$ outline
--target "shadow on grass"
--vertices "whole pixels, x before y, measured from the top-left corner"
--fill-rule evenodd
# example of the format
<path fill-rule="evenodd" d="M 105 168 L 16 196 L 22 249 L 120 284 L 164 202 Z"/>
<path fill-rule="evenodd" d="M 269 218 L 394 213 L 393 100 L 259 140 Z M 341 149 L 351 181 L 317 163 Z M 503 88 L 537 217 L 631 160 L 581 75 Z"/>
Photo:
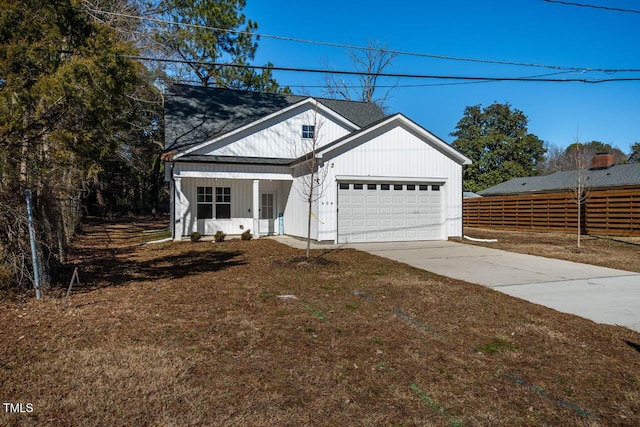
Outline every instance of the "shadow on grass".
<path fill-rule="evenodd" d="M 80 293 L 107 287 L 115 287 L 140 282 L 171 279 L 178 279 L 199 274 L 220 271 L 227 268 L 246 264 L 245 260 L 237 259 L 245 252 L 241 251 L 197 251 L 193 250 L 176 254 L 143 261 L 114 259 L 109 256 L 103 258 L 94 257 L 88 266 L 80 267 L 80 285 L 73 285 L 73 292 Z M 71 268 L 70 277 L 73 270 Z"/>
<path fill-rule="evenodd" d="M 628 346 L 632 348 L 638 352 L 640 352 L 640 344 L 635 343 L 627 340 L 624 340 L 624 341 Z"/>

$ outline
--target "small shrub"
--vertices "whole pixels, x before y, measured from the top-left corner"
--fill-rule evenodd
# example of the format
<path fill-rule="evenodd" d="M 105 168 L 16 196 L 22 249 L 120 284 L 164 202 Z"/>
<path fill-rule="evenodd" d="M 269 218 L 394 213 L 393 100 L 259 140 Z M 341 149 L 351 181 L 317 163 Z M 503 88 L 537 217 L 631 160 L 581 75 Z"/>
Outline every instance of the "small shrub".
<path fill-rule="evenodd" d="M 241 234 L 241 240 L 251 240 L 253 236 L 252 235 L 250 229 L 247 229 L 246 231 Z"/>
<path fill-rule="evenodd" d="M 190 238 L 192 242 L 199 242 L 202 237 L 202 235 L 198 232 L 193 232 L 192 234 L 191 232 Z"/>
<path fill-rule="evenodd" d="M 225 240 L 226 236 L 226 235 L 223 231 L 219 230 L 215 233 L 214 238 L 215 242 L 222 242 Z"/>

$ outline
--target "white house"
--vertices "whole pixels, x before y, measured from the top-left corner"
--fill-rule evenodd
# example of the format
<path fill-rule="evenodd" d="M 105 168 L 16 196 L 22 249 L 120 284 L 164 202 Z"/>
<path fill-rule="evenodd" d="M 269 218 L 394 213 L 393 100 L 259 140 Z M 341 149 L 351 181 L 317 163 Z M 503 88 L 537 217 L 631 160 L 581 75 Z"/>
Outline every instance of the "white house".
<path fill-rule="evenodd" d="M 279 234 L 306 237 L 308 216 L 308 187 L 311 164 L 316 163 L 314 177 L 316 190 L 312 198 L 312 239 L 339 243 L 358 242 L 436 240 L 462 236 L 462 166 L 472 162 L 442 140 L 401 114 L 385 115 L 375 104 L 298 96 L 175 85 L 167 90 L 165 101 L 166 180 L 170 181 L 172 238 L 180 239 L 196 231 L 204 235 L 214 234 L 218 229 L 232 236 L 250 230 L 256 236 Z"/>

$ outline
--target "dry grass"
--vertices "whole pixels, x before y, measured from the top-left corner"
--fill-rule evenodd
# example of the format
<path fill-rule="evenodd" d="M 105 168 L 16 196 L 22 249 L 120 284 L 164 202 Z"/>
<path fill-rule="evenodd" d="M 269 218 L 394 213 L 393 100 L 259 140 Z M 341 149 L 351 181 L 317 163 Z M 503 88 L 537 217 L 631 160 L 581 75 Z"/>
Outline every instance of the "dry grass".
<path fill-rule="evenodd" d="M 187 242 L 140 246 L 142 227 L 154 225 L 134 223 L 88 224 L 76 244 L 75 261 L 85 285 L 73 292 L 68 310 L 61 310 L 62 300 L 51 296 L 42 301 L 5 302 L 0 310 L 0 370 L 0 397 L 5 402 L 33 403 L 34 411 L 28 414 L 0 414 L 0 425 L 184 426 L 193 425 L 302 426 L 387 425 L 391 426 L 634 425 L 640 424 L 640 335 L 624 328 L 601 325 L 533 305 L 481 287 L 441 277 L 353 250 L 333 251 L 323 256 L 330 262 L 302 264 L 292 261 L 303 253 L 270 240 L 191 243 Z M 281 295 L 295 295 L 296 299 L 283 299 Z"/>
<path fill-rule="evenodd" d="M 577 248 L 577 236 L 573 234 L 525 232 L 513 231 L 481 229 L 480 228 L 465 228 L 465 234 L 472 237 L 483 238 L 498 238 L 498 243 L 478 243 L 465 240 L 465 242 L 509 251 L 571 261 L 636 272 L 640 272 L 640 238 L 581 236 L 581 247 Z"/>

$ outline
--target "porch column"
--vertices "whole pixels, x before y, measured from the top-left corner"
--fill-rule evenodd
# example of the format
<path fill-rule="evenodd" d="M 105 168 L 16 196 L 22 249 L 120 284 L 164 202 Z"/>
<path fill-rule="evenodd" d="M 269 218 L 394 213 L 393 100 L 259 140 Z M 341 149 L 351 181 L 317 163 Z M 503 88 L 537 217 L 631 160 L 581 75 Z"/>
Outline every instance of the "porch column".
<path fill-rule="evenodd" d="M 174 221 L 174 233 L 173 240 L 181 240 L 183 232 L 184 227 L 183 226 L 183 207 L 182 203 L 183 195 L 181 189 L 181 177 L 175 177 L 174 180 Z"/>
<path fill-rule="evenodd" d="M 259 189 L 259 180 L 253 180 L 253 198 L 252 202 L 253 228 L 253 234 L 252 232 L 254 238 L 258 238 L 260 233 L 259 226 L 259 212 L 260 208 Z"/>

